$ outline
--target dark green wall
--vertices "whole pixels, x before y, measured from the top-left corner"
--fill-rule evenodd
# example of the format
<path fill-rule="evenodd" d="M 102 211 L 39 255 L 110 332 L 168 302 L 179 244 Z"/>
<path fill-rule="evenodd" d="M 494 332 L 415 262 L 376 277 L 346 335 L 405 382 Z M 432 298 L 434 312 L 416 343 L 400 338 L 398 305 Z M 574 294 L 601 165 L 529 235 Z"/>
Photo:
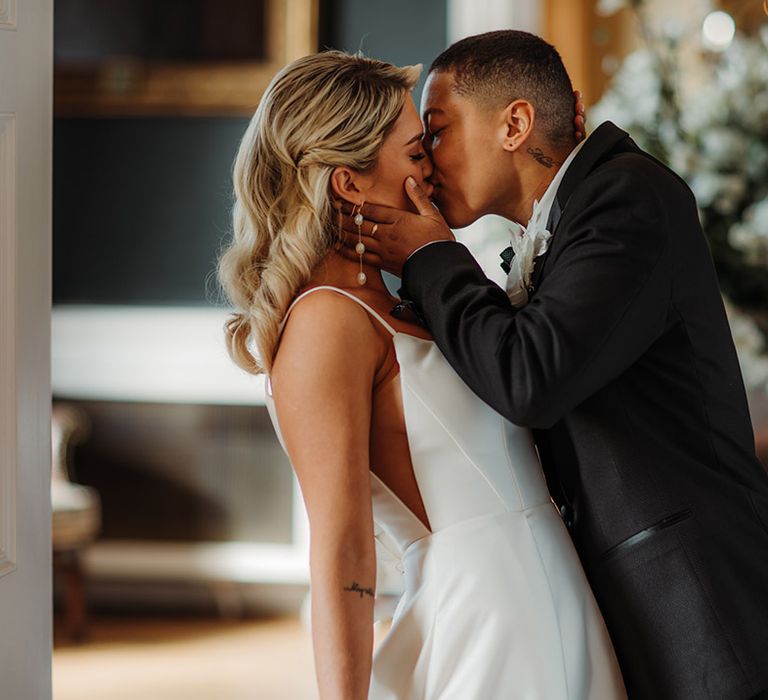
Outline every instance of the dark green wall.
<path fill-rule="evenodd" d="M 209 303 L 216 295 L 216 284 L 211 278 L 217 252 L 229 233 L 231 200 L 230 185 L 231 165 L 247 119 L 229 118 L 108 119 L 56 118 L 54 122 L 54 303 L 191 304 Z M 321 46 L 355 51 L 361 48 L 365 54 L 402 65 L 429 61 L 444 48 L 446 31 L 445 0 L 396 0 L 385 3 L 370 0 L 339 0 L 323 3 Z"/>
<path fill-rule="evenodd" d="M 386 2 L 374 2 L 370 0 L 337 0 L 326 14 L 332 24 L 324 30 L 332 37 L 333 47 L 352 52 L 360 50 L 367 55 L 401 65 L 422 63 L 427 69 L 431 60 L 445 48 L 447 25 L 445 0 L 390 0 Z M 422 85 L 415 92 L 418 99 Z"/>
<path fill-rule="evenodd" d="M 230 228 L 229 211 L 231 205 L 230 166 L 247 119 L 70 119 L 54 120 L 54 302 L 135 304 L 198 303 L 206 299 L 206 276 L 210 276 L 219 245 Z"/>

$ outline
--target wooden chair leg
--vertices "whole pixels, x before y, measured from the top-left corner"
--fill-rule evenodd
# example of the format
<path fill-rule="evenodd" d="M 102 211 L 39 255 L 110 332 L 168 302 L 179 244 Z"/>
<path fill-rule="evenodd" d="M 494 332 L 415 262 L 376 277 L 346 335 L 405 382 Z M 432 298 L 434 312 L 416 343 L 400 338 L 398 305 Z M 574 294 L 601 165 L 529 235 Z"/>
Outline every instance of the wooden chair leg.
<path fill-rule="evenodd" d="M 75 550 L 54 553 L 55 564 L 53 569 L 58 572 L 63 591 L 64 623 L 69 638 L 76 643 L 81 643 L 86 640 L 88 627 L 87 620 L 87 611 L 85 591 L 85 581 L 79 552 Z"/>

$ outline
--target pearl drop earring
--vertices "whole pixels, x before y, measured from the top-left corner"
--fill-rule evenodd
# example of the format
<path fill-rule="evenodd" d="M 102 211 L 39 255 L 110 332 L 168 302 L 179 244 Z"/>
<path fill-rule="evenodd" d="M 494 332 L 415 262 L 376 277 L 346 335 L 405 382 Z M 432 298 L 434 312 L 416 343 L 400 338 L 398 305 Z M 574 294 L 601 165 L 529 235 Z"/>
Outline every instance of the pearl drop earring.
<path fill-rule="evenodd" d="M 358 241 L 355 247 L 355 250 L 359 257 L 359 272 L 357 276 L 357 281 L 360 286 L 366 285 L 367 277 L 363 270 L 363 258 L 366 248 L 362 241 L 362 226 L 364 222 L 364 218 L 361 212 L 364 202 L 357 207 L 357 211 L 355 212 L 356 207 L 353 207 L 353 222 L 357 228 L 358 236 Z"/>

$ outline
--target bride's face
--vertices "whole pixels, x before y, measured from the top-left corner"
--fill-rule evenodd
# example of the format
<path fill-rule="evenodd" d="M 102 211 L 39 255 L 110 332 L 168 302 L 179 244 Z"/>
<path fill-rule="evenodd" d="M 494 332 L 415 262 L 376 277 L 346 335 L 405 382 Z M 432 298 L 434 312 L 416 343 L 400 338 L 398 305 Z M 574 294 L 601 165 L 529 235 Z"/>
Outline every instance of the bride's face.
<path fill-rule="evenodd" d="M 423 126 L 412 98 L 408 96 L 399 117 L 386 137 L 379 152 L 377 162 L 373 169 L 364 173 L 355 173 L 345 169 L 337 169 L 333 179 L 334 189 L 337 195 L 353 203 L 360 204 L 362 201 L 416 211 L 406 192 L 405 183 L 407 177 L 412 176 L 425 190 L 429 197 L 432 192 L 432 185 L 425 180 L 432 174 L 432 164 L 423 146 Z"/>

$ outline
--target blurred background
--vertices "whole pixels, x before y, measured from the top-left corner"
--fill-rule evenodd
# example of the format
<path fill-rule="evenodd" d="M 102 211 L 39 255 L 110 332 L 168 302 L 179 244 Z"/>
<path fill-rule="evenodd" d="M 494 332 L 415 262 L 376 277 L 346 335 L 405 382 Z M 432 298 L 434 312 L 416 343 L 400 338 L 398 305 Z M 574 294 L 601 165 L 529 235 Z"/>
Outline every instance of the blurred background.
<path fill-rule="evenodd" d="M 239 140 L 269 79 L 286 61 L 327 47 L 358 51 L 399 64 L 429 63 L 449 42 L 498 27 L 533 31 L 556 45 L 588 108 L 588 131 L 609 118 L 682 175 L 694 189 L 715 258 L 748 386 L 759 451 L 768 456 L 768 5 L 761 0 L 440 0 L 163 0 L 58 0 L 54 4 L 54 208 L 52 348 L 55 643 L 54 696 L 57 700 L 314 698 L 314 674 L 305 602 L 308 589 L 307 526 L 300 495 L 263 404 L 263 381 L 237 370 L 226 357 L 221 330 L 227 310 L 214 280 L 215 259 L 229 234 L 232 199 L 230 173 Z M 498 279 L 497 255 L 508 237 L 509 222 L 491 218 L 456 233 Z M 381 581 L 381 589 L 397 596 L 397 578 Z"/>

